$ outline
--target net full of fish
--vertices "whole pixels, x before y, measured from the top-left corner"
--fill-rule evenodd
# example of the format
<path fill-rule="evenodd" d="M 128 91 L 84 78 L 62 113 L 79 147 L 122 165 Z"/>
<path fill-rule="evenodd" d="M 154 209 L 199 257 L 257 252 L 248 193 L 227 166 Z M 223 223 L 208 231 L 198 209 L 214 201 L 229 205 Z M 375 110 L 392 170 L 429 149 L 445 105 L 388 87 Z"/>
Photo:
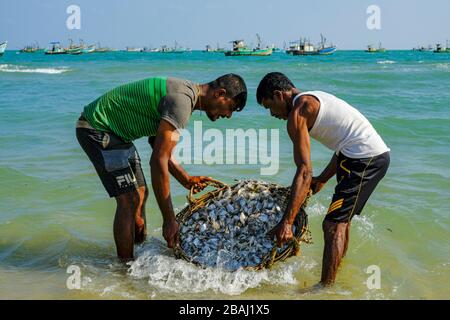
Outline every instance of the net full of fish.
<path fill-rule="evenodd" d="M 256 181 L 241 181 L 235 186 L 224 189 L 214 198 L 209 200 L 205 205 L 194 212 L 180 225 L 180 242 L 182 248 L 191 261 L 205 267 L 220 267 L 227 270 L 236 270 L 240 268 L 252 267 L 262 263 L 271 253 L 275 242 L 268 236 L 268 232 L 278 224 L 283 216 L 282 202 L 283 194 L 272 184 Z M 282 252 L 288 244 L 281 248 L 277 248 L 278 252 Z M 296 230 L 294 225 L 294 235 Z"/>

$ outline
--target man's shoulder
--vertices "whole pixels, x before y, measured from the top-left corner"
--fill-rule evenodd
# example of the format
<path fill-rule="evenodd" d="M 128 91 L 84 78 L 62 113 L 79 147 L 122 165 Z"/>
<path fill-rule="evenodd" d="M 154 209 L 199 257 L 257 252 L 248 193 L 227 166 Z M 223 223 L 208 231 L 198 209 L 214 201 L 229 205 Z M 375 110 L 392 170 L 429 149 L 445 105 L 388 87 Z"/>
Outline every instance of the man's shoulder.
<path fill-rule="evenodd" d="M 307 117 L 316 114 L 318 109 L 320 108 L 320 100 L 315 96 L 311 94 L 307 93 L 305 94 L 300 96 L 297 100 L 293 110 L 294 114 L 298 116 L 302 116 Z"/>
<path fill-rule="evenodd" d="M 167 94 L 186 93 L 186 91 L 189 93 L 193 91 L 195 87 L 195 83 L 189 80 L 173 77 L 168 77 L 166 82 Z"/>
<path fill-rule="evenodd" d="M 296 106 L 303 106 L 316 105 L 320 105 L 320 101 L 316 95 L 315 94 L 319 92 L 317 91 L 312 91 L 308 92 L 302 93 L 302 95 L 298 98 L 296 102 Z"/>

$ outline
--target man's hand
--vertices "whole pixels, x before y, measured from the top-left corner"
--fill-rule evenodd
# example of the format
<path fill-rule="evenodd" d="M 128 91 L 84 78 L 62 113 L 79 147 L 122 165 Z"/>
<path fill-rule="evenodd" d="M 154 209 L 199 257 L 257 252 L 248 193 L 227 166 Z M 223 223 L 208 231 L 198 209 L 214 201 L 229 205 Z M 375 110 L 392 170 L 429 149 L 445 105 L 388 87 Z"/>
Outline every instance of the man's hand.
<path fill-rule="evenodd" d="M 314 194 L 318 193 L 324 186 L 326 183 L 319 179 L 319 177 L 313 177 L 311 183 L 310 188 Z"/>
<path fill-rule="evenodd" d="M 194 187 L 193 193 L 195 194 L 201 191 L 208 186 L 209 182 L 214 180 L 210 177 L 202 176 L 190 176 L 187 181 L 183 184 L 184 187 L 189 190 L 193 187 Z"/>
<path fill-rule="evenodd" d="M 278 247 L 282 247 L 283 245 L 284 244 L 292 240 L 294 236 L 292 230 L 292 225 L 287 222 L 283 220 L 277 225 L 269 232 L 269 236 L 272 238 L 276 237 L 276 242 Z"/>
<path fill-rule="evenodd" d="M 171 221 L 163 223 L 163 236 L 166 241 L 169 248 L 173 248 L 177 245 L 179 245 L 179 239 L 178 235 L 179 231 L 179 225 L 177 221 L 175 220 L 171 220 Z"/>

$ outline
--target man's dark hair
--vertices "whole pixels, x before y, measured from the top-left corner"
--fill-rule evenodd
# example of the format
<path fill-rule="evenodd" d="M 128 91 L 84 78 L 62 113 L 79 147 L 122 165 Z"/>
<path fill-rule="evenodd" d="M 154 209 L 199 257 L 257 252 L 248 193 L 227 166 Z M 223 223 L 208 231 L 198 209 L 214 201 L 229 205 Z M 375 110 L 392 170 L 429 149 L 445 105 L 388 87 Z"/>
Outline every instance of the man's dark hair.
<path fill-rule="evenodd" d="M 247 98 L 247 89 L 244 79 L 238 75 L 230 73 L 222 76 L 213 81 L 207 84 L 213 89 L 218 89 L 222 88 L 226 90 L 226 96 L 233 99 L 236 103 L 236 107 L 235 111 L 241 111 L 245 107 Z"/>
<path fill-rule="evenodd" d="M 273 99 L 274 92 L 275 90 L 284 91 L 288 91 L 294 88 L 294 84 L 290 81 L 288 77 L 282 73 L 278 72 L 267 73 L 260 82 L 257 89 L 257 100 L 258 104 L 262 105 L 262 99 Z"/>

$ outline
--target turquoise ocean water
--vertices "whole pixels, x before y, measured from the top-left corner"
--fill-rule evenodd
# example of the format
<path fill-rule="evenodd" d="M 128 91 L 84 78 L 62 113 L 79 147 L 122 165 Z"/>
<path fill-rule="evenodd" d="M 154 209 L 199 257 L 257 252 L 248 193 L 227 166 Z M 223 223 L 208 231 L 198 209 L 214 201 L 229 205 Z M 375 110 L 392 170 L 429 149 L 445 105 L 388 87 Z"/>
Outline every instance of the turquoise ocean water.
<path fill-rule="evenodd" d="M 58 299 L 95 298 L 106 299 L 207 299 L 374 299 L 449 298 L 448 280 L 450 273 L 450 158 L 450 55 L 404 51 L 392 51 L 382 54 L 368 54 L 361 51 L 341 51 L 330 57 L 292 57 L 282 53 L 267 57 L 250 57 L 232 58 L 221 55 L 196 52 L 180 55 L 118 52 L 77 56 L 46 56 L 42 54 L 20 54 L 9 50 L 0 60 L 0 298 L 26 299 L 31 298 Z M 353 219 L 350 246 L 334 287 L 316 292 L 304 290 L 319 281 L 323 245 L 321 223 L 333 193 L 334 181 L 311 200 L 308 210 L 314 244 L 303 246 L 302 256 L 292 258 L 270 271 L 230 273 L 194 267 L 183 261 L 177 261 L 165 247 L 161 235 L 161 216 L 153 196 L 147 202 L 148 227 L 152 238 L 136 250 L 138 258 L 127 270 L 116 262 L 112 230 L 115 202 L 108 198 L 92 166 L 76 141 L 74 124 L 84 105 L 116 85 L 151 76 L 175 76 L 199 82 L 209 81 L 224 73 L 234 72 L 243 76 L 250 92 L 248 104 L 244 111 L 213 123 L 204 115 L 194 113 L 189 129 L 193 129 L 193 120 L 203 121 L 203 129 L 253 128 L 280 129 L 280 167 L 277 175 L 262 177 L 258 165 L 185 165 L 190 174 L 206 174 L 228 183 L 235 179 L 258 178 L 289 185 L 295 172 L 291 146 L 285 130 L 285 122 L 269 117 L 268 112 L 256 104 L 255 91 L 261 77 L 272 70 L 286 73 L 300 90 L 323 90 L 337 95 L 356 107 L 369 119 L 391 149 L 391 168 L 367 204 L 362 215 Z M 331 152 L 313 141 L 312 154 L 314 173 L 319 174 L 331 156 Z M 81 271 L 81 290 L 69 290 L 66 285 L 69 265 L 76 265 Z M 377 265 L 381 272 L 381 289 L 369 289 L 366 284 L 367 267 Z M 173 180 L 172 187 L 174 205 L 179 211 L 186 203 L 186 191 Z M 149 181 L 149 148 L 144 138 L 136 142 Z"/>

